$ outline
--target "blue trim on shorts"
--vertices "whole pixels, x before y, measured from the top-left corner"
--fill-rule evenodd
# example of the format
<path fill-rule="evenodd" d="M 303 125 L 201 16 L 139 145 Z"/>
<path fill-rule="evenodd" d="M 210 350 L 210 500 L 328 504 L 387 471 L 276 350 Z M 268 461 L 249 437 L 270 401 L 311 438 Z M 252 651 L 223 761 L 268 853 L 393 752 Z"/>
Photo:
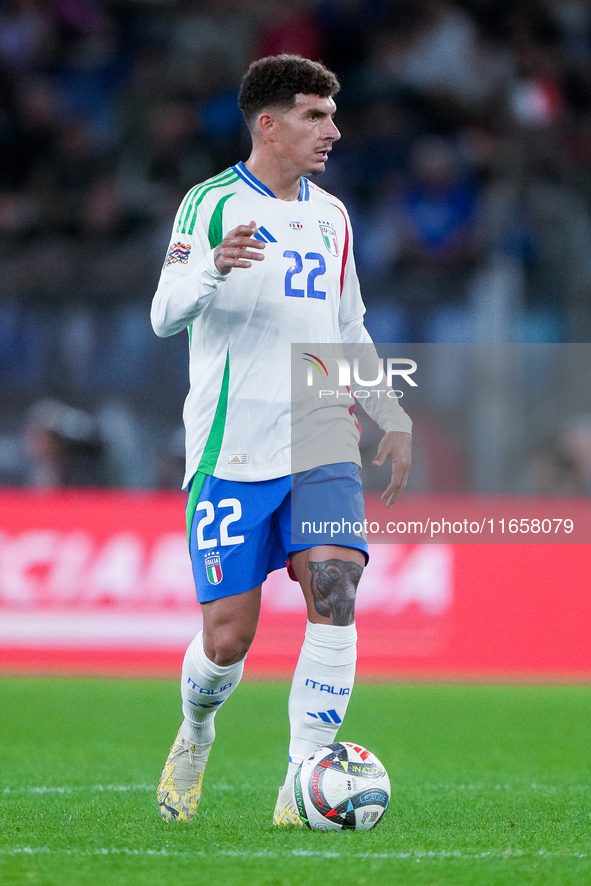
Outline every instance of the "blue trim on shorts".
<path fill-rule="evenodd" d="M 318 521 L 331 523 L 364 522 L 364 513 L 362 489 L 358 466 L 353 463 L 341 463 L 317 468 L 294 475 L 262 481 L 242 482 L 225 480 L 207 475 L 204 480 L 189 529 L 189 547 L 198 601 L 202 603 L 243 593 L 261 584 L 270 572 L 285 566 L 290 553 L 323 544 L 341 545 L 362 550 L 368 560 L 368 546 L 364 538 L 353 532 L 335 532 L 335 525 L 317 533 Z M 309 532 L 292 532 L 293 528 L 304 518 L 311 523 Z"/>
<path fill-rule="evenodd" d="M 305 549 L 318 545 L 339 545 L 360 549 L 367 555 L 368 549 L 364 524 L 365 516 L 363 494 L 359 466 L 355 463 L 349 462 L 317 467 L 292 476 L 291 528 L 292 551 Z"/>

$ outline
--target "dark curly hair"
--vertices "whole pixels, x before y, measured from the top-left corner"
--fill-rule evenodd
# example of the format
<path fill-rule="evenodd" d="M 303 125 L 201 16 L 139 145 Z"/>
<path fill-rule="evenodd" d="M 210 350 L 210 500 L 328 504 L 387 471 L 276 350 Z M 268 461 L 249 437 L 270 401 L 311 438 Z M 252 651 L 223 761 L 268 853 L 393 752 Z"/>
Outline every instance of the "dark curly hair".
<path fill-rule="evenodd" d="M 298 93 L 327 97 L 335 95 L 340 89 L 340 84 L 335 74 L 320 63 L 292 54 L 282 54 L 258 59 L 252 63 L 243 78 L 238 99 L 239 106 L 249 127 L 253 124 L 260 112 L 266 108 L 273 106 L 288 110 L 295 105 L 295 97 Z"/>

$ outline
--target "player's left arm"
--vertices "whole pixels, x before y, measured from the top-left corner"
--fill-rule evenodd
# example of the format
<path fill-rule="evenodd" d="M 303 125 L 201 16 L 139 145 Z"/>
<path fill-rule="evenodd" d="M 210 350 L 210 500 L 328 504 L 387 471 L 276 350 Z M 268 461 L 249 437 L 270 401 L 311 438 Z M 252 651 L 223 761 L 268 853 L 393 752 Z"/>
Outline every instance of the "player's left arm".
<path fill-rule="evenodd" d="M 389 509 L 400 498 L 406 486 L 411 465 L 412 421 L 400 404 L 397 397 L 369 397 L 364 400 L 362 405 L 370 417 L 385 431 L 372 464 L 380 468 L 388 459 L 392 465 L 391 481 L 381 497 Z M 350 354 L 362 355 L 359 359 L 361 363 L 370 363 L 374 378 L 376 365 L 379 358 L 371 337 L 365 328 L 362 316 L 357 319 L 341 325 L 341 333 L 343 342 L 361 346 L 350 350 Z M 372 377 L 370 372 L 366 377 Z"/>
<path fill-rule="evenodd" d="M 411 464 L 412 421 L 401 406 L 397 398 L 376 397 L 364 399 L 363 406 L 372 419 L 385 431 L 372 464 L 378 468 L 389 459 L 392 465 L 391 481 L 381 497 L 389 509 L 397 501 L 405 489 Z M 351 249 L 344 269 L 339 318 L 341 341 L 345 344 L 360 345 L 359 349 L 352 348 L 352 352 L 358 355 L 361 363 L 371 363 L 374 370 L 379 358 L 372 340 L 363 323 L 364 307 Z"/>
<path fill-rule="evenodd" d="M 386 490 L 381 494 L 381 499 L 389 509 L 404 492 L 407 482 L 411 464 L 411 446 L 412 438 L 409 432 L 391 431 L 385 433 L 379 444 L 377 453 L 372 463 L 376 467 L 383 465 L 387 459 L 391 461 L 392 465 L 391 481 Z"/>

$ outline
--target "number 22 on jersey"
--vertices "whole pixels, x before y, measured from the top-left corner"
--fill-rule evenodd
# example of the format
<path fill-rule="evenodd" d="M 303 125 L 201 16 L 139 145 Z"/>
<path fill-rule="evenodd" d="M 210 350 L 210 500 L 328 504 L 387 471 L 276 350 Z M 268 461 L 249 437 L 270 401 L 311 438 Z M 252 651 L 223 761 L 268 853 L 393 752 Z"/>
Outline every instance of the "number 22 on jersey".
<path fill-rule="evenodd" d="M 292 259 L 295 263 L 286 271 L 285 282 L 285 295 L 289 297 L 326 299 L 326 291 L 316 289 L 316 279 L 326 274 L 326 264 L 324 258 L 321 254 L 313 252 L 307 252 L 303 258 L 297 251 L 287 250 L 283 254 L 284 258 Z M 293 278 L 306 274 L 306 289 L 294 286 L 294 282 L 304 282 Z"/>

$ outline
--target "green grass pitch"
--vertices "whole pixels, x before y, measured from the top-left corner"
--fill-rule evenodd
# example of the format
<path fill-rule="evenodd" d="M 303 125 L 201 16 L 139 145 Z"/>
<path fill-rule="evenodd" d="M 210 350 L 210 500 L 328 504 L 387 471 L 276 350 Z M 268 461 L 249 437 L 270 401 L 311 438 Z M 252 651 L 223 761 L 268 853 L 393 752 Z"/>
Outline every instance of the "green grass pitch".
<path fill-rule="evenodd" d="M 288 685 L 244 682 L 217 717 L 218 736 L 205 777 L 203 801 L 196 820 L 189 824 L 162 822 L 155 801 L 155 784 L 179 722 L 179 687 L 171 682 L 9 678 L 0 681 L 0 883 L 51 886 L 178 886 L 182 884 L 270 886 L 342 886 L 395 884 L 440 886 L 591 885 L 591 686 L 398 685 L 358 684 L 339 737 L 369 746 L 388 768 L 393 788 L 391 805 L 381 825 L 369 832 L 316 833 L 305 829 L 274 829 L 270 823 L 277 790 L 285 772 Z"/>

